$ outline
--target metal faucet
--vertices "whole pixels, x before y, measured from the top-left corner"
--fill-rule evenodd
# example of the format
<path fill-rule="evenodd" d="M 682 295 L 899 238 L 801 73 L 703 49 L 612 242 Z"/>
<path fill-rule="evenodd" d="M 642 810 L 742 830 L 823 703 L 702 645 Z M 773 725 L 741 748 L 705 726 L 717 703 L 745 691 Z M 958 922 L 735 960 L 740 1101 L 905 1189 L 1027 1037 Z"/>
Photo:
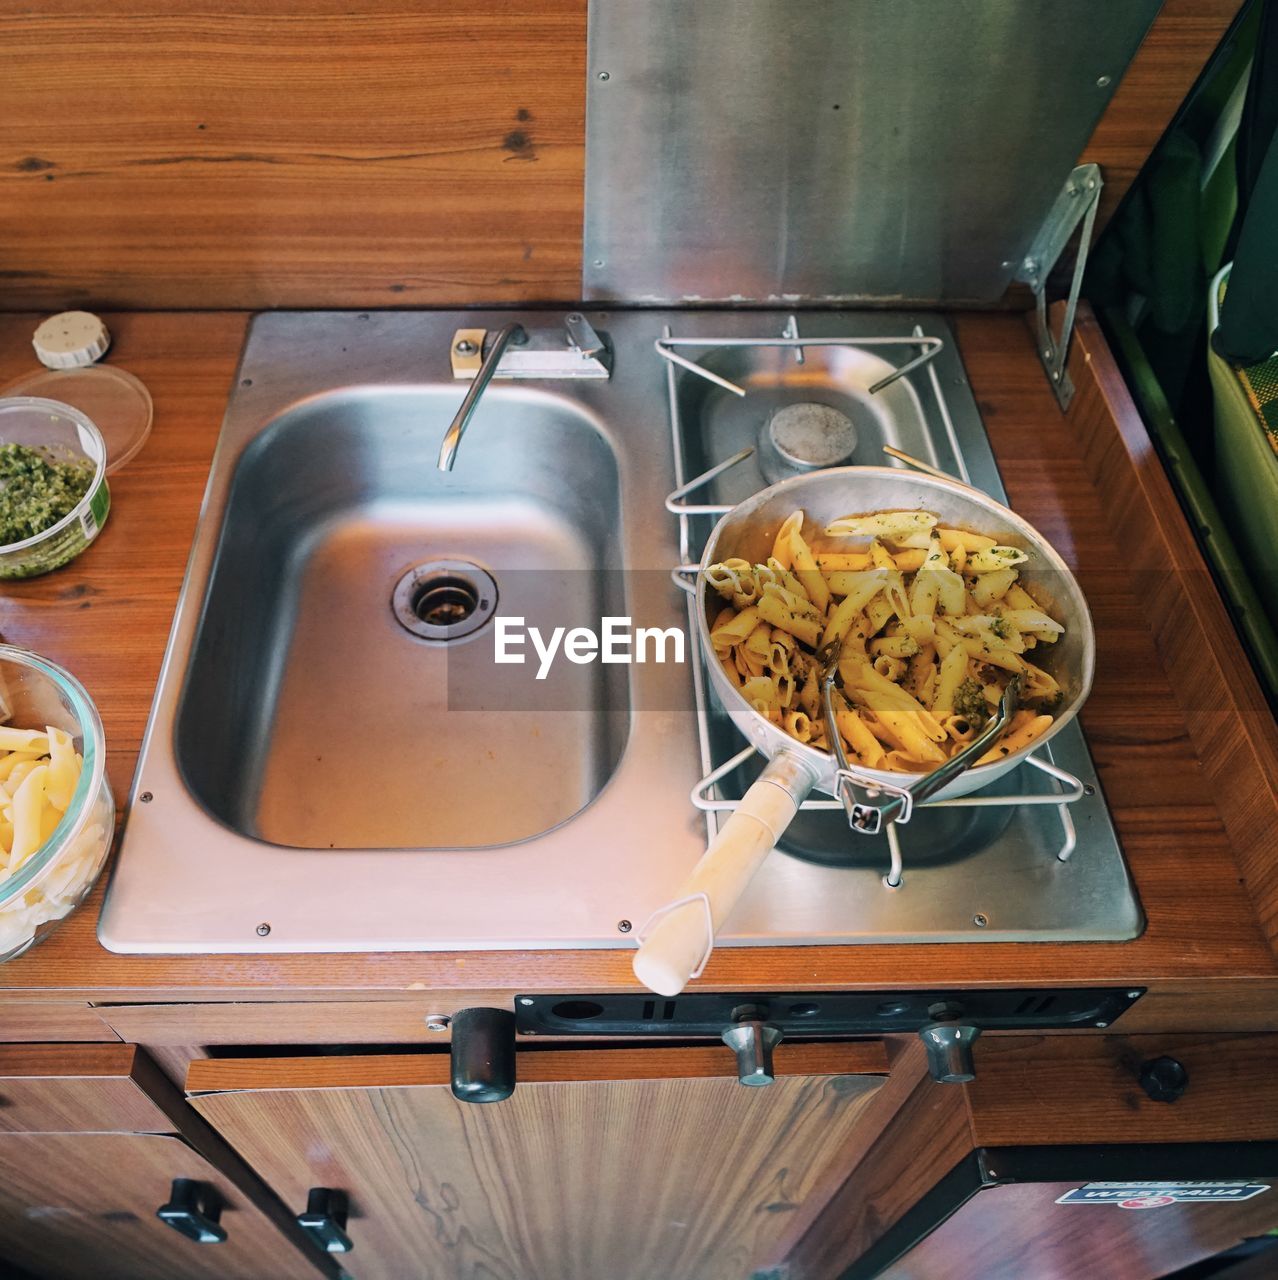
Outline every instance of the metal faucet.
<path fill-rule="evenodd" d="M 538 329 L 531 334 L 518 323 L 509 323 L 496 333 L 440 446 L 438 470 L 451 471 L 461 439 L 484 391 L 495 376 L 509 346 L 522 349 L 499 373 L 502 378 L 560 379 L 606 379 L 610 376 L 612 357 L 607 345 L 581 313 L 567 314 L 562 330 Z M 475 355 L 483 348 L 485 335 L 483 330 L 457 330 L 451 352 L 455 377 L 469 377 Z"/>
<path fill-rule="evenodd" d="M 519 323 L 509 323 L 499 331 L 468 389 L 462 402 L 441 443 L 438 460 L 438 470 L 447 472 L 452 470 L 460 442 L 470 419 L 484 391 L 490 382 L 507 347 L 512 343 L 520 345 L 528 341 L 528 334 Z"/>

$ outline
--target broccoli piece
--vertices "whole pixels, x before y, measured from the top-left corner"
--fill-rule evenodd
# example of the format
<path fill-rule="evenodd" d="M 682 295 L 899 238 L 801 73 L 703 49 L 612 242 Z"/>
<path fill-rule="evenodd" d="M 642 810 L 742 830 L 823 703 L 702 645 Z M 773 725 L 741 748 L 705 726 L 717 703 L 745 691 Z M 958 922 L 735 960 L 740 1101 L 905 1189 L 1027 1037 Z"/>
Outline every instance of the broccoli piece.
<path fill-rule="evenodd" d="M 975 726 L 979 727 L 987 721 L 990 715 L 990 710 L 985 698 L 982 685 L 970 676 L 961 681 L 955 693 L 953 704 L 955 713 L 962 716 Z"/>

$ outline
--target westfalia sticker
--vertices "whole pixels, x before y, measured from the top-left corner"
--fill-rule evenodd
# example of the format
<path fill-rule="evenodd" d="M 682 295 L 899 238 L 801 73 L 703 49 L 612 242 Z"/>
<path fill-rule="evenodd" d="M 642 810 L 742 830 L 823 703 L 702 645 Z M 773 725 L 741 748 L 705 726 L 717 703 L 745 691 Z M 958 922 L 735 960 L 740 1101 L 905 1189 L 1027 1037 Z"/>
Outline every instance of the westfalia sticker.
<path fill-rule="evenodd" d="M 1113 1205 L 1126 1209 L 1143 1209 L 1167 1207 L 1174 1204 L 1196 1202 L 1226 1202 L 1247 1200 L 1271 1189 L 1269 1185 L 1244 1182 L 1095 1182 L 1069 1191 L 1057 1199 L 1057 1204 L 1090 1204 Z"/>

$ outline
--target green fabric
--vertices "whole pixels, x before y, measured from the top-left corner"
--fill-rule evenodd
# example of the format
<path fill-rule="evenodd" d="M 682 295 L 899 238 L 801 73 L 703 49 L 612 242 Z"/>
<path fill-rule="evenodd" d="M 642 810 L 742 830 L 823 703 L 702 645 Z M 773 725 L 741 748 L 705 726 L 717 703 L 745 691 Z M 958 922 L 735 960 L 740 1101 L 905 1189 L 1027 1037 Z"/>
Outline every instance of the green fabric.
<path fill-rule="evenodd" d="M 1248 366 L 1235 367 L 1232 371 L 1252 410 L 1252 418 L 1248 428 L 1257 431 L 1278 458 L 1278 353 L 1264 360 Z M 1219 285 L 1218 300 L 1223 324 L 1225 301 L 1233 276 L 1232 271 L 1222 276 Z M 1278 505 L 1278 493 L 1274 494 L 1274 502 Z"/>
<path fill-rule="evenodd" d="M 1213 339 L 1213 347 L 1220 354 L 1239 366 L 1253 366 L 1268 360 L 1278 349 L 1278 227 L 1278 137 L 1277 133 L 1246 209 L 1231 276 L 1232 286 L 1221 310 L 1220 325 Z"/>
<path fill-rule="evenodd" d="M 1214 350 L 1209 350 L 1208 365 L 1215 398 L 1215 444 L 1216 488 L 1226 517 L 1271 621 L 1278 628 L 1278 355 L 1244 368 L 1233 367 Z M 1223 272 L 1218 286 L 1222 318 L 1237 285 L 1230 273 Z"/>
<path fill-rule="evenodd" d="M 1214 351 L 1238 366 L 1255 366 L 1278 352 L 1278 219 L 1278 0 L 1263 0 L 1257 41 L 1236 148 L 1239 221 L 1235 225 L 1230 294 L 1221 308 L 1219 325 L 1211 340 Z"/>
<path fill-rule="evenodd" d="M 1204 262 L 1200 147 L 1188 133 L 1176 127 L 1166 136 L 1099 246 L 1089 272 L 1087 295 L 1096 307 L 1122 306 L 1133 292 L 1147 300 L 1149 311 L 1141 327 L 1141 341 L 1171 404 L 1180 405 L 1187 377 L 1202 365 L 1197 351 L 1203 330 L 1209 269 Z"/>

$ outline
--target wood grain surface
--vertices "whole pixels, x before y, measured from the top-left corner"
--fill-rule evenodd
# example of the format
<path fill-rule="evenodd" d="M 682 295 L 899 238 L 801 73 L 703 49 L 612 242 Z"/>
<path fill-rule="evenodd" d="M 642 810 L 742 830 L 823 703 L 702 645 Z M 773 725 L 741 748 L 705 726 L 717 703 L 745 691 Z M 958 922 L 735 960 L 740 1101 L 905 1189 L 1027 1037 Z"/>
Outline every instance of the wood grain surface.
<path fill-rule="evenodd" d="M 865 1114 L 890 1097 L 895 1107 L 875 1140 L 846 1160 L 847 1179 L 806 1223 L 807 1230 L 767 1260 L 774 1265 L 788 1263 L 791 1280 L 827 1280 L 842 1273 L 965 1157 L 979 1148 L 989 1149 L 988 1167 L 998 1169 L 998 1147 L 1272 1141 L 1278 1136 L 1278 1090 L 1272 1069 L 1278 1036 L 1167 1035 L 1048 1037 L 986 1035 L 974 1044 L 975 1080 L 962 1086 L 933 1084 L 924 1070 L 920 1045 L 893 1060 L 892 1076 Z M 1061 1215 L 1052 1202 L 1073 1184 L 1039 1184 L 1039 1194 L 1000 1203 L 1003 1191 L 984 1190 L 885 1275 L 899 1280 L 1067 1280 L 1104 1276 L 1108 1280 L 1157 1280 L 1169 1271 L 1236 1243 L 1242 1234 L 1263 1233 L 1278 1219 L 1278 1204 L 1252 1204 L 1249 1212 L 1233 1213 L 1244 1206 L 1176 1206 L 1142 1247 L 1138 1238 L 1101 1231 L 1107 1217 L 1155 1219 L 1159 1216 L 1082 1208 Z M 1166 1054 L 1186 1067 L 1189 1087 L 1174 1103 L 1152 1102 L 1138 1083 L 1140 1064 Z M 1231 1210 L 1217 1219 L 1211 1207 Z M 1078 1226 L 1079 1213 L 1092 1220 Z"/>
<path fill-rule="evenodd" d="M 121 1133 L 0 1133 L 0 1256 L 45 1280 L 230 1280 L 318 1280 L 320 1267 L 302 1254 L 238 1187 L 182 1140 L 166 1135 Z M 215 1246 L 200 1245 L 182 1237 L 154 1216 L 178 1176 L 197 1180 L 214 1190 L 223 1205 L 220 1222 L 228 1240 Z"/>
<path fill-rule="evenodd" d="M 963 1087 L 935 1084 L 928 1075 L 920 1045 L 916 1045 L 907 1059 L 895 1064 L 892 1077 L 882 1092 L 892 1091 L 894 1104 L 871 1144 L 855 1153 L 842 1165 L 850 1174 L 784 1257 L 773 1257 L 772 1262 L 788 1265 L 789 1280 L 830 1280 L 840 1274 L 908 1211 L 927 1190 L 972 1150 L 970 1118 Z M 919 1280 L 943 1280 L 923 1273 Z"/>
<path fill-rule="evenodd" d="M 1088 474 L 1110 514 L 1110 525 L 1123 544 L 1133 590 L 1155 639 L 1181 715 L 1190 729 L 1201 766 L 1197 783 L 1217 804 L 1263 931 L 1278 951 L 1278 727 L 1153 446 L 1128 391 L 1110 357 L 1095 317 L 1085 312 L 1078 328 L 1070 367 L 1080 388 L 1067 417 L 1078 436 Z"/>
<path fill-rule="evenodd" d="M 220 1078 L 237 1091 L 200 1093 L 193 1104 L 290 1203 L 304 1199 L 308 1186 L 343 1188 L 351 1200 L 350 1233 L 360 1280 L 400 1280 L 410 1275 L 471 1280 L 650 1280 L 741 1280 L 854 1134 L 864 1107 L 881 1083 L 879 1075 L 830 1074 L 827 1046 L 801 1046 L 767 1089 L 743 1088 L 714 1061 L 710 1075 L 696 1068 L 698 1049 L 668 1053 L 662 1072 L 645 1065 L 646 1078 L 600 1079 L 592 1073 L 600 1051 L 526 1056 L 590 1060 L 573 1082 L 521 1082 L 510 1099 L 492 1107 L 458 1103 L 443 1082 L 403 1084 L 394 1059 L 331 1059 L 318 1071 L 304 1060 L 211 1061 L 193 1064 L 189 1086 L 214 1087 Z M 239 1088 L 246 1069 L 265 1087 Z M 651 1063 L 663 1050 L 633 1053 Z"/>
<path fill-rule="evenodd" d="M 398 0 L 294 0 L 269 6 L 238 0 L 209 5 L 122 0 L 97 13 L 69 0 L 8 7 L 0 16 L 6 70 L 0 89 L 0 308 L 379 306 L 573 299 L 580 294 L 587 0 L 496 0 L 467 8 Z M 1239 7 L 1240 0 L 1167 0 L 1082 156 L 1103 166 L 1102 222 L 1119 201 Z"/>
<path fill-rule="evenodd" d="M 6 6 L 0 21 L 7 71 L 0 79 L 0 249 L 4 307 L 238 307 L 398 305 L 575 298 L 580 292 L 586 0 L 492 0 L 472 7 L 393 0 L 290 0 L 284 4 L 122 1 L 97 12 L 67 0 Z"/>
<path fill-rule="evenodd" d="M 1196 1036 L 1179 1034 L 1089 1037 L 989 1037 L 977 1041 L 975 1081 L 965 1086 L 975 1146 L 1234 1141 L 1278 1141 L 1278 1078 L 1272 1069 L 1278 1053 L 1278 1036 Z M 1161 1056 L 1171 1056 L 1185 1067 L 1190 1082 L 1183 1096 L 1173 1103 L 1152 1102 L 1139 1084 L 1139 1066 Z"/>
<path fill-rule="evenodd" d="M 1278 965 L 1256 922 L 1222 818 L 1120 548 L 1115 513 L 1139 496 L 1139 475 L 1125 450 L 1113 449 L 1105 500 L 1087 475 L 1079 431 L 1065 422 L 1045 382 L 1022 316 L 966 314 L 954 317 L 959 345 L 1013 505 L 1045 533 L 1078 570 L 1098 633 L 1098 674 L 1082 719 L 1150 925 L 1141 939 L 1128 944 L 730 948 L 715 953 L 702 988 L 780 990 L 962 985 L 1172 983 L 1180 993 L 1196 979 L 1232 980 L 1237 987 L 1213 987 L 1225 1011 L 1233 988 L 1253 1015 L 1278 1002 Z M 116 339 L 110 359 L 144 379 L 155 398 L 155 427 L 145 450 L 113 482 L 112 520 L 101 538 L 65 571 L 0 588 L 0 636 L 62 662 L 85 682 L 104 717 L 110 780 L 119 798 L 127 795 L 245 322 L 243 314 L 110 314 Z M 101 1001 L 321 998 L 367 993 L 383 998 L 471 992 L 503 1004 L 517 991 L 584 991 L 635 987 L 628 950 L 184 957 L 116 956 L 99 947 L 94 934 L 103 885 L 50 939 L 0 969 L 0 992 L 28 999 L 47 993 Z M 33 364 L 28 344 L 35 316 L 0 317 L 0 381 L 15 377 Z M 1100 352 L 1074 372 L 1076 381 L 1102 368 Z"/>
<path fill-rule="evenodd" d="M 926 1056 L 921 1040 L 911 1035 L 891 1038 L 887 1043 L 890 1071 L 888 1078 L 865 1106 L 860 1122 L 840 1153 L 839 1161 L 827 1170 L 827 1178 L 815 1187 L 768 1252 L 756 1259 L 756 1269 L 766 1271 L 787 1266 L 800 1245 L 820 1221 L 822 1234 L 832 1228 L 841 1235 L 849 1202 L 836 1203 L 836 1199 L 852 1173 L 861 1165 L 901 1109 L 911 1098 L 927 1075 Z M 808 1240 L 804 1256 L 811 1259 L 816 1241 Z"/>
<path fill-rule="evenodd" d="M 118 1131 L 165 1133 L 176 1131 L 174 1121 L 151 1091 L 150 1065 L 135 1046 L 121 1044 L 0 1046 L 0 1132 L 65 1132 Z"/>
<path fill-rule="evenodd" d="M 444 1049 L 432 1054 L 352 1055 L 281 1058 L 209 1058 L 191 1062 L 186 1081 L 187 1094 L 249 1090 L 391 1087 L 429 1087 L 449 1084 L 450 1056 Z M 700 1046 L 621 1048 L 599 1047 L 539 1050 L 522 1045 L 517 1055 L 517 1077 L 521 1084 L 692 1078 L 738 1079 L 735 1057 L 725 1045 L 712 1044 Z M 889 1061 L 882 1040 L 798 1044 L 783 1042 L 774 1049 L 774 1064 L 778 1075 L 886 1075 Z"/>
<path fill-rule="evenodd" d="M 62 1001 L 13 1001 L 0 1006 L 0 1043 L 21 1043 L 117 1041 L 122 1038 L 110 1028 L 97 1011 L 88 1004 Z"/>
<path fill-rule="evenodd" d="M 1159 13 L 1078 162 L 1101 164 L 1104 182 L 1096 226 L 1097 233 L 1115 210 L 1197 79 L 1210 56 L 1244 4 L 1244 0 L 1164 0 Z"/>

